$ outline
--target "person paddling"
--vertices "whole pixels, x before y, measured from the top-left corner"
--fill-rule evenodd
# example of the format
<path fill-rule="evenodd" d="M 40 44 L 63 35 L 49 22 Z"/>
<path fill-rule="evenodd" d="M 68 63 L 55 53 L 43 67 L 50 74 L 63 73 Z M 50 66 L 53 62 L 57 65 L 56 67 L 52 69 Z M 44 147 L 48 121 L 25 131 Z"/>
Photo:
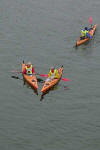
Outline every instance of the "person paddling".
<path fill-rule="evenodd" d="M 32 76 L 30 75 L 35 74 L 35 71 L 33 66 L 31 62 L 28 62 L 25 66 L 25 68 L 23 72 L 23 74 L 26 74 Z"/>
<path fill-rule="evenodd" d="M 81 31 L 81 35 L 80 39 L 82 40 L 86 38 L 88 38 L 92 39 L 92 37 L 89 33 L 89 31 L 92 29 L 88 29 L 86 26 L 83 31 L 82 29 Z"/>
<path fill-rule="evenodd" d="M 59 74 L 57 69 L 54 68 L 56 67 L 51 67 L 51 68 L 48 74 L 48 79 L 47 77 L 46 81 L 49 81 L 55 78 L 59 78 Z"/>

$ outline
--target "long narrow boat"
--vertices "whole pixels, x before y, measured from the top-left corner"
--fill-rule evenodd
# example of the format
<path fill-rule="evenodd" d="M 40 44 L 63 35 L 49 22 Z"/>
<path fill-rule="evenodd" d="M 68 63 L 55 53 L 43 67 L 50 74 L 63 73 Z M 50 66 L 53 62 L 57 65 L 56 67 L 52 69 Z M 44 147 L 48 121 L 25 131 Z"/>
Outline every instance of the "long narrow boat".
<path fill-rule="evenodd" d="M 62 76 L 63 70 L 63 66 L 58 69 L 59 74 L 59 78 L 53 79 L 49 81 L 45 81 L 43 86 L 41 90 L 42 94 L 46 93 L 48 91 L 52 88 L 58 83 Z"/>
<path fill-rule="evenodd" d="M 76 43 L 76 47 L 84 43 L 86 43 L 84 42 L 91 40 L 89 38 L 85 38 L 85 39 L 78 38 Z M 92 37 L 93 36 L 97 27 L 97 24 L 95 24 L 92 30 L 89 31 L 89 33 Z"/>
<path fill-rule="evenodd" d="M 37 80 L 36 75 L 28 76 L 30 75 L 23 74 L 23 77 L 26 82 L 35 90 L 39 89 L 38 88 Z M 23 61 L 22 66 L 22 73 L 25 67 L 25 63 Z"/>

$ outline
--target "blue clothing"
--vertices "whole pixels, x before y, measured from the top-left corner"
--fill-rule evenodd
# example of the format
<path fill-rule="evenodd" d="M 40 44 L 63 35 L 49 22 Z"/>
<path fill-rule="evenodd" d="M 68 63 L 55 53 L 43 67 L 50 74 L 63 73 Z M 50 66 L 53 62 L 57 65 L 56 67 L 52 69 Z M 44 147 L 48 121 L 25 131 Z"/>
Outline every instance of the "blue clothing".
<path fill-rule="evenodd" d="M 86 36 L 91 39 L 92 39 L 92 36 L 88 33 L 86 33 Z"/>
<path fill-rule="evenodd" d="M 88 28 L 87 27 L 87 31 L 89 31 L 93 29 L 92 27 Z"/>
<path fill-rule="evenodd" d="M 89 31 L 93 29 L 94 28 L 88 28 L 87 31 Z"/>
<path fill-rule="evenodd" d="M 93 29 L 92 27 L 87 29 L 89 30 L 89 31 Z"/>

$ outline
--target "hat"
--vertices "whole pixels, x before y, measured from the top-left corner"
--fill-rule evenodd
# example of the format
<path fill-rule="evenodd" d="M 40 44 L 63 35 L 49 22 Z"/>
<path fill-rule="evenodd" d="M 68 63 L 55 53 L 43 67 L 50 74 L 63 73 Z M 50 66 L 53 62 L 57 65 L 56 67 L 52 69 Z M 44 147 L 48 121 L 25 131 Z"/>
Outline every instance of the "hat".
<path fill-rule="evenodd" d="M 31 65 L 31 62 L 28 62 L 27 65 Z"/>
<path fill-rule="evenodd" d="M 88 30 L 88 28 L 86 27 L 83 29 Z"/>

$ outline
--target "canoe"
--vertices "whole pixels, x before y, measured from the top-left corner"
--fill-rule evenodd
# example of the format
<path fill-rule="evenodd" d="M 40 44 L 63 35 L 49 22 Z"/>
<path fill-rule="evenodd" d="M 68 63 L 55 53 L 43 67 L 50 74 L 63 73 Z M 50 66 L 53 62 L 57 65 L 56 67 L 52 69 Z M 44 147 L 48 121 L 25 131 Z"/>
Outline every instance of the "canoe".
<path fill-rule="evenodd" d="M 42 94 L 46 93 L 48 91 L 52 88 L 58 83 L 62 76 L 63 70 L 63 66 L 58 69 L 59 74 L 59 78 L 52 79 L 51 81 L 45 81 L 43 86 L 41 90 Z"/>
<path fill-rule="evenodd" d="M 37 80 L 36 75 L 28 76 L 30 75 L 23 74 L 23 77 L 26 82 L 35 90 L 39 89 L 38 88 Z M 22 64 L 22 73 L 25 67 L 24 61 Z"/>
<path fill-rule="evenodd" d="M 82 39 L 82 40 L 79 38 L 78 38 L 76 43 L 76 47 L 84 43 L 86 43 L 84 42 L 91 40 L 88 38 Z M 92 37 L 94 35 L 97 25 L 98 24 L 95 24 L 92 30 L 89 31 L 89 33 Z"/>

